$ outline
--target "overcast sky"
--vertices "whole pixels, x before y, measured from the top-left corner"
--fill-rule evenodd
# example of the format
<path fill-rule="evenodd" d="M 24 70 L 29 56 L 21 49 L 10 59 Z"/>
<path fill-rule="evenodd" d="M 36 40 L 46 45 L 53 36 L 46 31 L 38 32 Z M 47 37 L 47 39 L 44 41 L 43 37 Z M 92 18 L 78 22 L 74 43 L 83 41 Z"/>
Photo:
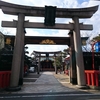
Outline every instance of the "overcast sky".
<path fill-rule="evenodd" d="M 11 3 L 13 3 L 21 5 L 32 6 L 41 7 L 45 7 L 45 5 L 52 6 L 57 6 L 57 8 L 81 8 L 94 6 L 98 5 L 100 6 L 100 1 L 98 0 L 2 0 L 0 1 L 5 1 Z M 91 38 L 99 34 L 100 34 L 100 8 L 99 8 L 97 12 L 91 17 L 93 18 L 87 19 L 83 19 L 79 21 L 82 22 L 86 24 L 93 24 L 93 30 L 91 31 L 81 31 L 82 36 L 87 36 L 87 34 L 91 34 L 92 32 Z M 50 29 L 52 30 L 46 29 L 26 29 L 27 34 L 25 35 L 36 36 L 61 36 L 63 37 L 68 36 L 67 33 L 68 35 L 68 30 L 58 30 Z M 31 54 L 33 50 L 38 51 L 57 51 L 62 50 L 66 48 L 67 48 L 67 44 L 66 46 L 60 46 L 62 45 L 57 46 L 53 45 L 44 45 L 46 46 L 40 45 L 28 45 L 29 49 L 27 50 L 29 50 L 29 54 Z M 3 20 L 8 21 L 12 21 L 13 19 L 17 20 L 17 16 L 5 15 L 0 9 L 0 24 L 1 24 L 2 19 Z M 31 22 L 44 22 L 44 18 L 28 17 L 26 17 L 25 20 L 29 20 Z M 9 31 L 9 35 L 15 35 L 16 33 L 16 29 L 10 28 L 2 28 L 1 25 L 0 25 L 0 29 L 4 32 L 5 29 L 8 33 Z M 56 23 L 68 23 L 72 21 L 71 19 L 56 19 Z"/>

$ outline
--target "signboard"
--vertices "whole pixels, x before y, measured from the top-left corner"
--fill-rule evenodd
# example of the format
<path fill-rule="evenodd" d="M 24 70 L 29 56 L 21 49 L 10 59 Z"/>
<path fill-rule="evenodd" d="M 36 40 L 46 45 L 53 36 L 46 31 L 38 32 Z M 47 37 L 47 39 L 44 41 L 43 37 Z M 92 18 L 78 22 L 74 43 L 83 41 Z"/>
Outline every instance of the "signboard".
<path fill-rule="evenodd" d="M 95 45 L 95 50 L 96 52 L 100 52 L 100 42 L 97 42 Z"/>

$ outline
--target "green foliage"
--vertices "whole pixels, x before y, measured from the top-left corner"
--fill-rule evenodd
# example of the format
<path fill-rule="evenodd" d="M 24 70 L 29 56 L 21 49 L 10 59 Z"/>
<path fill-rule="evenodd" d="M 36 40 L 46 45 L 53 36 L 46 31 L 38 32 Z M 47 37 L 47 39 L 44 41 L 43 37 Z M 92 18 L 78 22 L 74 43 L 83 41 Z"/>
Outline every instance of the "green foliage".
<path fill-rule="evenodd" d="M 55 58 L 55 60 L 54 65 L 55 63 L 57 68 L 61 68 L 62 66 L 62 58 L 63 57 L 59 56 Z"/>
<path fill-rule="evenodd" d="M 93 40 L 98 41 L 100 41 L 100 35 L 95 37 L 94 36 Z"/>
<path fill-rule="evenodd" d="M 31 63 L 31 57 L 27 56 L 26 54 L 24 57 L 24 63 L 28 64 L 29 66 Z"/>
<path fill-rule="evenodd" d="M 66 57 L 67 54 L 68 56 L 70 49 L 71 48 L 66 48 L 68 49 L 64 49 L 62 53 L 64 58 Z"/>
<path fill-rule="evenodd" d="M 66 58 L 64 57 L 66 57 L 66 52 L 62 52 L 62 57 Z"/>

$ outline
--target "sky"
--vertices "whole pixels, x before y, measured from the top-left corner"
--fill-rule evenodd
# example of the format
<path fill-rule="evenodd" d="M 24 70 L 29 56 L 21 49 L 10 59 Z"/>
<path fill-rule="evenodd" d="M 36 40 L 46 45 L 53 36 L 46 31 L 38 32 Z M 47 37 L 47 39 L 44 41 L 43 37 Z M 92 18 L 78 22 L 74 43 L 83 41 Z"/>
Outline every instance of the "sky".
<path fill-rule="evenodd" d="M 98 0 L 0 0 L 3 1 L 16 4 L 29 6 L 44 7 L 46 6 L 44 5 L 51 6 L 57 6 L 57 8 L 84 8 L 98 5 L 100 6 L 100 1 Z M 81 36 L 89 36 L 90 38 L 91 39 L 99 34 L 100 34 L 100 7 L 99 7 L 98 11 L 89 19 L 82 19 L 78 21 L 85 23 L 83 24 L 92 24 L 93 26 L 93 30 L 91 31 L 81 31 Z M 69 30 L 63 30 L 47 29 L 37 29 L 32 28 L 28 29 L 24 29 L 26 30 L 26 36 L 54 36 L 63 37 L 67 37 L 68 35 Z M 32 52 L 33 51 L 40 51 L 44 52 L 43 51 L 47 52 L 52 51 L 60 51 L 60 50 L 62 51 L 67 48 L 69 47 L 66 45 L 36 45 L 32 44 L 34 45 L 25 45 L 28 46 L 29 56 Z M 1 21 L 8 21 L 17 20 L 17 16 L 7 15 L 3 14 L 3 13 L 0 9 L 0 31 L 1 31 L 5 34 L 12 35 L 16 35 L 16 29 L 12 28 L 7 28 L 1 27 Z M 32 17 L 25 17 L 25 20 L 29 20 L 31 22 L 44 22 L 44 18 L 39 18 L 31 16 Z M 72 21 L 72 19 L 66 19 L 56 18 L 56 23 L 68 23 Z"/>

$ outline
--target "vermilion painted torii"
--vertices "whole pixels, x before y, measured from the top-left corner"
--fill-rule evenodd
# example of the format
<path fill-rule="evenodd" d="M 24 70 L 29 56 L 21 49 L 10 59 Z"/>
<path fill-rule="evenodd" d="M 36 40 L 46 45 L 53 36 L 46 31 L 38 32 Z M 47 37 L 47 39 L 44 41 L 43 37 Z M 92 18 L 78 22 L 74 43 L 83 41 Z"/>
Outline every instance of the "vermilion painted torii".
<path fill-rule="evenodd" d="M 77 76 L 77 80 L 78 86 L 82 87 L 86 85 L 85 78 L 84 69 L 83 58 L 81 45 L 80 30 L 91 30 L 93 29 L 92 25 L 86 25 L 79 23 L 79 19 L 82 18 L 91 18 L 94 13 L 98 10 L 98 6 L 91 7 L 87 8 L 70 8 L 72 9 L 66 8 L 57 8 L 56 11 L 56 18 L 72 18 L 72 21 L 74 22 L 67 24 L 56 24 L 53 26 L 45 26 L 44 23 L 37 23 L 25 21 L 25 16 L 29 16 L 44 17 L 45 13 L 45 8 L 43 7 L 39 7 L 25 6 L 13 4 L 5 2 L 4 2 L 0 0 L 0 7 L 5 15 L 6 14 L 14 15 L 18 16 L 18 21 L 3 21 L 2 23 L 2 27 L 11 27 L 16 28 L 16 35 L 14 51 L 13 57 L 12 66 L 11 78 L 10 87 L 17 87 L 18 85 L 20 70 L 21 58 L 23 50 L 24 42 L 24 29 L 27 28 L 33 28 L 56 29 L 64 29 L 73 30 L 74 45 L 75 49 L 76 60 Z"/>

